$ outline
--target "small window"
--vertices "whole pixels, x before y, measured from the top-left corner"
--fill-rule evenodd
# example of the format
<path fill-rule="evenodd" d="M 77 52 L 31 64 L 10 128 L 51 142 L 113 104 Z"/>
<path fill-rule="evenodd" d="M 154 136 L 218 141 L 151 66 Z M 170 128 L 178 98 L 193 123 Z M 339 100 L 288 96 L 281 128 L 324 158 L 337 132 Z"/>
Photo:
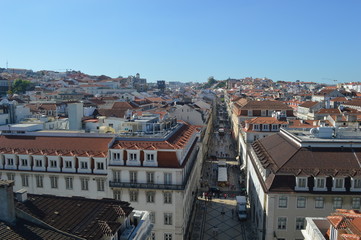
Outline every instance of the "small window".
<path fill-rule="evenodd" d="M 172 202 L 172 192 L 166 192 L 162 193 L 164 194 L 164 204 L 171 204 Z"/>
<path fill-rule="evenodd" d="M 36 175 L 36 187 L 39 188 L 43 188 L 43 176 L 41 175 Z"/>
<path fill-rule="evenodd" d="M 65 161 L 65 167 L 68 168 L 72 168 L 72 162 L 70 161 Z"/>
<path fill-rule="evenodd" d="M 164 225 L 172 225 L 172 213 L 164 213 Z"/>
<path fill-rule="evenodd" d="M 52 168 L 56 168 L 57 166 L 57 161 L 55 160 L 50 160 L 50 167 Z"/>
<path fill-rule="evenodd" d="M 129 156 L 129 160 L 132 161 L 136 161 L 137 159 L 137 154 L 135 153 L 130 153 Z"/>
<path fill-rule="evenodd" d="M 287 204 L 288 198 L 287 196 L 280 196 L 279 199 L 279 208 L 287 208 Z"/>
<path fill-rule="evenodd" d="M 97 169 L 100 170 L 104 170 L 104 163 L 102 162 L 97 162 Z"/>
<path fill-rule="evenodd" d="M 72 190 L 73 188 L 73 178 L 71 177 L 65 177 L 65 185 L 67 190 Z"/>
<path fill-rule="evenodd" d="M 296 177 L 296 183 L 297 183 L 295 191 L 296 190 L 308 190 L 307 181 L 307 177 Z"/>
<path fill-rule="evenodd" d="M 297 208 L 305 208 L 306 206 L 306 197 L 297 197 Z"/>
<path fill-rule="evenodd" d="M 336 209 L 341 209 L 342 207 L 342 198 L 340 197 L 334 197 L 333 200 L 333 208 Z"/>
<path fill-rule="evenodd" d="M 58 177 L 56 176 L 50 176 L 51 189 L 52 188 L 58 188 Z"/>
<path fill-rule="evenodd" d="M 262 126 L 264 131 L 268 131 L 269 129 L 269 125 L 267 124 L 263 124 Z"/>
<path fill-rule="evenodd" d="M 354 209 L 359 210 L 361 206 L 361 199 L 358 197 L 354 197 L 356 198 L 352 198 L 352 209 Z"/>
<path fill-rule="evenodd" d="M 97 179 L 97 191 L 104 191 L 105 183 L 104 179 L 99 179 L 101 178 Z"/>
<path fill-rule="evenodd" d="M 353 179 L 353 188 L 357 189 L 361 189 L 361 179 L 359 178 L 355 179 Z"/>
<path fill-rule="evenodd" d="M 133 171 L 131 171 L 129 172 L 130 176 L 130 183 L 137 183 L 137 172 Z"/>
<path fill-rule="evenodd" d="M 121 171 L 113 171 L 113 178 L 114 182 L 121 182 Z"/>
<path fill-rule="evenodd" d="M 172 184 L 172 173 L 164 173 L 164 184 Z"/>
<path fill-rule="evenodd" d="M 278 229 L 283 230 L 285 230 L 287 226 L 286 227 L 287 222 L 287 218 L 285 217 L 278 217 Z"/>
<path fill-rule="evenodd" d="M 147 203 L 154 203 L 155 201 L 155 192 L 153 191 L 147 191 L 146 194 L 146 199 Z"/>
<path fill-rule="evenodd" d="M 81 163 L 81 169 L 88 169 L 88 162 L 84 161 L 79 162 Z"/>
<path fill-rule="evenodd" d="M 42 160 L 36 159 L 35 161 L 36 167 L 42 167 Z"/>
<path fill-rule="evenodd" d="M 116 200 L 121 200 L 121 191 L 117 190 L 114 190 L 113 193 L 115 201 Z"/>
<path fill-rule="evenodd" d="M 164 240 L 172 240 L 172 234 L 170 233 L 165 233 L 164 236 Z"/>
<path fill-rule="evenodd" d="M 315 200 L 315 208 L 323 208 L 324 206 L 324 198 L 322 197 L 316 197 Z"/>
<path fill-rule="evenodd" d="M 7 173 L 7 176 L 8 180 L 13 180 L 14 182 L 15 178 L 15 174 L 13 173 Z"/>
<path fill-rule="evenodd" d="M 315 178 L 315 189 L 313 190 L 326 190 L 326 179 L 324 178 Z"/>
<path fill-rule="evenodd" d="M 154 161 L 154 154 L 146 154 L 147 157 L 146 158 L 147 161 Z"/>
<path fill-rule="evenodd" d="M 253 130 L 259 130 L 260 128 L 259 124 L 254 124 L 253 126 Z"/>
<path fill-rule="evenodd" d="M 301 217 L 300 218 L 296 218 L 296 230 L 300 230 L 305 229 L 305 218 Z"/>
<path fill-rule="evenodd" d="M 145 173 L 147 174 L 147 183 L 153 184 L 154 182 L 154 172 L 149 172 Z"/>
<path fill-rule="evenodd" d="M 81 180 L 81 190 L 86 191 L 89 189 L 88 186 L 89 179 L 87 178 L 83 178 L 79 179 Z"/>
<path fill-rule="evenodd" d="M 24 187 L 28 187 L 29 185 L 29 176 L 24 174 L 25 175 L 21 175 L 22 182 L 22 186 Z"/>
<path fill-rule="evenodd" d="M 138 191 L 132 190 L 130 190 L 129 193 L 130 198 L 130 202 L 137 202 L 138 200 Z"/>
<path fill-rule="evenodd" d="M 28 166 L 28 160 L 26 159 L 21 159 L 22 166 Z"/>
<path fill-rule="evenodd" d="M 10 166 L 14 165 L 14 159 L 12 158 L 8 158 L 7 160 L 7 164 Z"/>

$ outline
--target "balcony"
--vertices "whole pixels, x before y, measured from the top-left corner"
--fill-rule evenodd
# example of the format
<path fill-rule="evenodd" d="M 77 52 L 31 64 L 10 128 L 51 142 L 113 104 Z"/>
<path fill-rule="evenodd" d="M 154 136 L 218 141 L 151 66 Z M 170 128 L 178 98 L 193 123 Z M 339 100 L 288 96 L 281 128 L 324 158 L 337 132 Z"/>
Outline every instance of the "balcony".
<path fill-rule="evenodd" d="M 137 183 L 123 182 L 119 182 L 109 181 L 109 185 L 110 187 L 123 188 L 129 188 L 148 189 L 155 189 L 174 190 L 184 190 L 185 186 L 185 185 L 162 184 L 146 183 Z"/>

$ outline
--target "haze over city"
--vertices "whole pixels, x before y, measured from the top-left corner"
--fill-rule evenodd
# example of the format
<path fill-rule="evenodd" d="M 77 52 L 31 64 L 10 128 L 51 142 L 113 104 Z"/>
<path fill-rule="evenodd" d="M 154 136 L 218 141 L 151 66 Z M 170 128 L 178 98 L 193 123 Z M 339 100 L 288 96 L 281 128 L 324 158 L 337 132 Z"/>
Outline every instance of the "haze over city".
<path fill-rule="evenodd" d="M 0 67 L 63 71 L 67 69 L 78 70 L 92 75 L 125 76 L 139 72 L 150 81 L 164 80 L 168 81 L 203 82 L 210 76 L 220 79 L 248 77 L 267 77 L 275 80 L 294 81 L 298 80 L 330 83 L 341 82 L 360 81 L 361 46 L 360 17 L 361 1 L 253 1 L 242 1 L 53 1 L 3 1 L 0 19 L 2 26 L 0 50 Z"/>

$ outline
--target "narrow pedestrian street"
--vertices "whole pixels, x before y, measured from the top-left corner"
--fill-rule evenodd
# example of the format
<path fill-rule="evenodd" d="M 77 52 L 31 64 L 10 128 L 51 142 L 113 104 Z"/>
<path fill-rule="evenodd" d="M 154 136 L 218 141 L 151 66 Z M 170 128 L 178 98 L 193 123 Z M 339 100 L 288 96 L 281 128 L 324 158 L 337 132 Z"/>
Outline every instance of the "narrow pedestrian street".
<path fill-rule="evenodd" d="M 237 195 L 245 195 L 245 183 L 239 180 L 245 177 L 240 178 L 241 174 L 239 164 L 236 159 L 237 153 L 235 149 L 236 144 L 234 139 L 232 139 L 231 132 L 227 123 L 228 118 L 225 114 L 226 110 L 217 111 L 218 117 L 214 126 L 220 126 L 219 119 L 223 119 L 221 125 L 224 130 L 220 135 L 217 127 L 214 129 L 209 146 L 208 157 L 203 163 L 202 174 L 200 181 L 201 185 L 200 191 L 197 200 L 195 210 L 192 230 L 190 236 L 190 240 L 202 240 L 219 239 L 226 240 L 237 239 L 241 240 L 256 239 L 254 231 L 249 219 L 240 221 L 238 218 L 236 208 L 237 203 L 236 198 Z M 225 173 L 226 181 L 219 183 L 219 167 L 226 167 Z M 213 193 L 209 193 L 210 188 L 219 190 L 221 192 Z"/>

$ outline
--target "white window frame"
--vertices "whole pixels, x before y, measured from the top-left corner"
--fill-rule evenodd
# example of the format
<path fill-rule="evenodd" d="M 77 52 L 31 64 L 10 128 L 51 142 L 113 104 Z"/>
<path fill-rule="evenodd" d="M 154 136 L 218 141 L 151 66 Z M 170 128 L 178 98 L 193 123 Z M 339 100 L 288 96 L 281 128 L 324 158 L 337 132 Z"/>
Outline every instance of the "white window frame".
<path fill-rule="evenodd" d="M 55 160 L 50 160 L 50 168 L 56 168 L 57 166 L 57 161 Z"/>
<path fill-rule="evenodd" d="M 296 185 L 295 190 L 298 191 L 307 191 L 309 190 L 308 185 L 308 177 L 296 177 Z"/>
<path fill-rule="evenodd" d="M 359 197 L 353 197 L 352 199 L 352 203 L 351 205 L 352 209 L 359 210 L 360 210 L 361 206 L 361 198 Z"/>
<path fill-rule="evenodd" d="M 36 187 L 39 188 L 43 188 L 44 184 L 43 183 L 43 176 L 41 175 L 35 175 L 36 183 Z"/>
<path fill-rule="evenodd" d="M 318 209 L 323 209 L 324 207 L 324 197 L 315 197 L 315 208 Z M 321 205 L 322 203 L 322 207 Z"/>
<path fill-rule="evenodd" d="M 307 198 L 303 196 L 298 196 L 296 202 L 297 200 L 297 204 L 296 207 L 299 208 L 306 208 L 306 204 Z"/>
<path fill-rule="evenodd" d="M 89 189 L 89 178 L 82 177 L 81 179 L 80 177 L 81 185 L 81 190 L 84 191 L 88 191 Z"/>
<path fill-rule="evenodd" d="M 172 183 L 172 176 L 173 178 L 172 173 L 168 172 L 169 173 L 164 173 L 164 184 L 171 185 Z"/>
<path fill-rule="evenodd" d="M 155 174 L 154 172 L 146 172 L 146 176 L 147 180 L 146 178 L 148 184 L 154 184 Z"/>
<path fill-rule="evenodd" d="M 119 170 L 114 170 L 113 173 L 113 181 L 116 182 L 121 182 L 121 171 Z"/>
<path fill-rule="evenodd" d="M 342 197 L 334 197 L 333 200 L 333 209 L 341 209 L 343 204 L 343 200 Z"/>
<path fill-rule="evenodd" d="M 296 225 L 295 229 L 297 230 L 301 230 L 305 229 L 305 217 L 296 217 L 295 221 Z"/>
<path fill-rule="evenodd" d="M 173 214 L 171 213 L 164 213 L 164 225 L 173 225 Z"/>
<path fill-rule="evenodd" d="M 104 162 L 98 161 L 96 162 L 97 170 L 104 170 L 105 169 L 104 165 L 105 166 Z"/>
<path fill-rule="evenodd" d="M 278 203 L 278 208 L 287 208 L 288 206 L 288 197 L 283 195 L 281 196 L 279 196 Z"/>
<path fill-rule="evenodd" d="M 345 184 L 345 178 L 343 177 L 335 177 L 334 176 L 333 181 L 332 191 L 346 191 Z"/>
<path fill-rule="evenodd" d="M 129 171 L 129 182 L 132 183 L 137 183 L 138 181 L 137 176 L 137 174 L 138 176 L 137 171 Z"/>
<path fill-rule="evenodd" d="M 352 183 L 350 191 L 361 191 L 361 178 L 352 178 L 351 181 L 352 179 L 351 183 Z"/>
<path fill-rule="evenodd" d="M 58 177 L 56 176 L 50 176 L 50 181 L 51 185 L 50 183 L 52 189 L 57 189 L 58 187 Z"/>
<path fill-rule="evenodd" d="M 65 168 L 72 168 L 72 161 L 70 160 L 65 160 Z"/>
<path fill-rule="evenodd" d="M 172 192 L 165 191 L 167 192 L 163 192 L 164 202 L 164 204 L 172 204 Z"/>
<path fill-rule="evenodd" d="M 22 158 L 21 161 L 22 166 L 28 166 L 28 159 L 24 158 Z"/>
<path fill-rule="evenodd" d="M 43 164 L 42 163 L 44 162 L 40 159 L 35 159 L 35 167 L 44 167 L 42 166 Z"/>
<path fill-rule="evenodd" d="M 80 168 L 83 169 L 88 169 L 88 162 L 86 161 L 80 161 Z"/>
<path fill-rule="evenodd" d="M 73 177 L 65 177 L 65 188 L 68 190 L 73 190 Z"/>
<path fill-rule="evenodd" d="M 262 131 L 269 131 L 269 124 L 262 124 Z"/>
<path fill-rule="evenodd" d="M 312 190 L 317 191 L 327 191 L 326 182 L 326 177 L 315 177 L 314 180 L 314 189 Z M 318 186 L 319 184 L 323 179 L 323 187 Z"/>
<path fill-rule="evenodd" d="M 9 180 L 13 180 L 14 182 L 15 178 L 15 174 L 13 173 L 7 173 L 7 179 Z"/>
<path fill-rule="evenodd" d="M 278 124 L 272 124 L 271 132 L 272 131 L 278 131 L 279 129 L 279 128 Z"/>
<path fill-rule="evenodd" d="M 102 178 L 98 178 L 96 179 L 97 187 L 97 191 L 104 192 L 105 190 L 105 180 Z"/>
<path fill-rule="evenodd" d="M 281 216 L 277 218 L 277 229 L 280 230 L 287 230 L 287 217 L 283 216 Z"/>
<path fill-rule="evenodd" d="M 136 190 L 129 190 L 129 201 L 132 202 L 138 202 L 138 191 Z"/>
<path fill-rule="evenodd" d="M 115 200 L 119 200 L 120 202 L 121 198 L 121 191 L 119 190 L 114 190 L 113 192 L 113 196 Z"/>
<path fill-rule="evenodd" d="M 155 203 L 155 191 L 147 191 L 146 194 L 146 202 L 149 203 Z"/>
<path fill-rule="evenodd" d="M 29 187 L 29 175 L 25 174 L 21 174 L 22 184 L 23 187 Z"/>
<path fill-rule="evenodd" d="M 260 129 L 260 125 L 258 124 L 253 124 L 253 130 L 255 131 L 259 131 Z"/>

